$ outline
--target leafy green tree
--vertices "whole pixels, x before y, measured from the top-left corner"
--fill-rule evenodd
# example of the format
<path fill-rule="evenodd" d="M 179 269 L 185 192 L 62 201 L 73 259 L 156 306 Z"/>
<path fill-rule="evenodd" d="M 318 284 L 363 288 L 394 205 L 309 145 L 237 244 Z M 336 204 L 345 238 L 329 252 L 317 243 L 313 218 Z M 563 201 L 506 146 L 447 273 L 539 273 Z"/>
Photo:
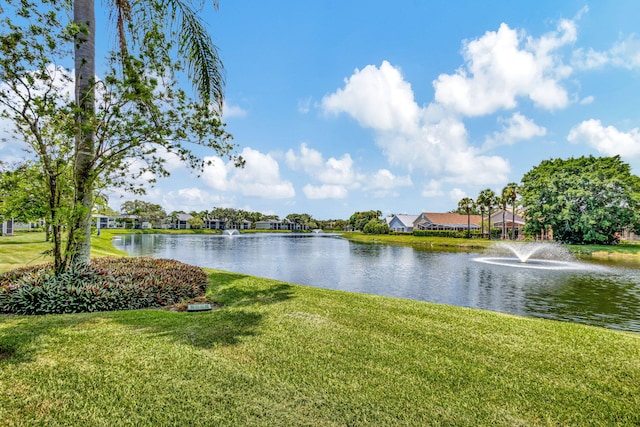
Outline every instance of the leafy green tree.
<path fill-rule="evenodd" d="M 537 234 L 549 228 L 552 230 L 554 240 L 567 243 L 586 244 L 611 244 L 617 242 L 616 233 L 626 228 L 637 229 L 640 223 L 640 178 L 631 174 L 629 165 L 621 161 L 620 156 L 608 157 L 590 157 L 545 160 L 526 174 L 522 180 L 521 203 L 528 219 L 524 230 L 529 234 Z"/>
<path fill-rule="evenodd" d="M 372 219 L 368 221 L 366 225 L 364 226 L 362 231 L 366 234 L 389 234 L 389 229 L 388 224 L 384 221 L 376 218 L 372 218 Z"/>
<path fill-rule="evenodd" d="M 0 114 L 13 123 L 17 139 L 25 142 L 42 167 L 48 191 L 54 236 L 54 261 L 56 272 L 89 260 L 91 215 L 94 193 L 99 186 L 121 186 L 140 193 L 145 191 L 140 179 L 150 172 L 157 176 L 169 175 L 163 164 L 167 153 L 175 154 L 193 168 L 203 167 L 202 160 L 192 153 L 189 145 L 198 144 L 212 149 L 216 154 L 235 158 L 237 166 L 242 164 L 242 159 L 232 156 L 231 138 L 220 119 L 222 84 L 220 64 L 210 39 L 202 29 L 201 23 L 185 1 L 145 1 L 132 3 L 126 0 L 116 2 L 120 51 L 107 55 L 106 68 L 101 80 L 95 79 L 94 2 L 89 0 L 74 1 L 74 22 L 65 22 L 70 2 L 65 0 L 36 3 L 7 0 L 3 3 L 3 13 L 0 35 Z M 183 69 L 182 62 L 174 60 L 176 50 L 195 63 L 189 70 L 201 91 L 201 101 L 192 100 L 178 85 Z M 71 99 L 66 90 L 73 80 L 63 65 L 69 56 L 75 58 L 76 99 Z M 168 25 L 176 16 L 187 31 Z M 63 200 L 67 188 L 71 188 L 72 202 Z M 202 72 L 198 64 L 211 72 Z M 58 235 L 64 229 L 67 238 Z M 131 168 L 133 159 L 139 167 Z"/>
<path fill-rule="evenodd" d="M 301 214 L 292 213 L 286 216 L 285 218 L 290 221 L 294 223 L 299 225 L 303 229 L 312 228 L 310 224 L 315 223 L 311 215 L 305 213 Z"/>
<path fill-rule="evenodd" d="M 471 234 L 470 225 L 470 216 L 475 208 L 475 204 L 474 200 L 468 197 L 464 197 L 459 201 L 458 206 L 458 210 L 463 213 L 467 215 L 468 219 L 467 238 L 469 238 Z"/>
<path fill-rule="evenodd" d="M 121 207 L 121 212 L 128 215 L 133 215 L 138 217 L 141 223 L 144 222 L 148 222 L 152 224 L 157 224 L 163 221 L 168 217 L 162 206 L 155 204 L 139 200 L 125 201 Z"/>
<path fill-rule="evenodd" d="M 193 216 L 187 220 L 187 222 L 190 226 L 193 230 L 194 229 L 198 230 L 203 228 L 204 227 L 204 223 L 203 219 L 198 216 Z"/>
<path fill-rule="evenodd" d="M 113 56 L 122 67 L 122 81 L 130 84 L 132 99 L 139 109 L 151 112 L 150 122 L 154 123 L 153 117 L 164 111 L 151 96 L 158 88 L 157 78 L 148 78 L 149 72 L 159 76 L 171 75 L 182 66 L 171 58 L 176 53 L 188 63 L 191 77 L 202 100 L 201 111 L 211 114 L 210 107 L 216 107 L 219 112 L 222 106 L 224 85 L 223 68 L 216 49 L 188 0 L 152 0 L 142 1 L 116 0 L 111 4 L 115 16 L 120 52 Z M 95 166 L 100 157 L 100 142 L 95 140 L 100 121 L 96 119 L 95 40 L 96 26 L 94 0 L 73 0 L 74 46 L 76 110 L 75 156 L 74 169 L 75 207 L 71 225 L 72 229 L 67 248 L 72 263 L 88 263 L 90 247 L 90 215 L 94 182 L 100 171 Z M 212 126 L 213 133 L 220 137 L 225 134 L 220 132 L 221 126 L 219 122 Z M 229 146 L 216 144 L 224 152 L 228 152 Z M 155 123 L 157 129 L 163 129 L 159 123 Z M 184 157 L 186 151 L 178 150 Z"/>
<path fill-rule="evenodd" d="M 25 162 L 11 169 L 0 170 L 0 215 L 3 219 L 14 218 L 22 221 L 27 222 L 45 219 L 46 224 L 45 228 L 48 242 L 49 236 L 48 200 L 44 180 L 41 168 L 32 162 Z"/>
<path fill-rule="evenodd" d="M 356 212 L 351 216 L 349 220 L 349 224 L 353 230 L 358 230 L 363 231 L 365 226 L 373 219 L 377 220 L 382 216 L 382 212 L 378 211 L 370 210 L 371 211 Z"/>

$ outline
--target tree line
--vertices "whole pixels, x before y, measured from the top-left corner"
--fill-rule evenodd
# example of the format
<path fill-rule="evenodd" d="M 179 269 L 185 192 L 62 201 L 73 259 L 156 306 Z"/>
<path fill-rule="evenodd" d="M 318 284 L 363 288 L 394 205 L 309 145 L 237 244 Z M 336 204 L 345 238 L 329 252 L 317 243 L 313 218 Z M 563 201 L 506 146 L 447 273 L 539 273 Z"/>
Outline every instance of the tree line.
<path fill-rule="evenodd" d="M 492 189 L 486 189 L 481 191 L 475 200 L 469 197 L 462 198 L 458 203 L 457 212 L 462 214 L 466 214 L 468 223 L 467 230 L 467 237 L 471 236 L 470 215 L 480 214 L 481 218 L 481 234 L 484 235 L 484 214 L 487 213 L 488 223 L 487 227 L 488 231 L 488 238 L 491 239 L 491 215 L 493 210 L 501 208 L 503 213 L 502 224 L 502 239 L 508 238 L 515 239 L 515 217 L 520 186 L 517 183 L 513 182 L 506 185 L 498 196 Z M 512 221 L 512 226 L 509 235 L 506 225 L 507 208 L 511 205 Z"/>
<path fill-rule="evenodd" d="M 167 220 L 175 221 L 179 214 L 188 214 L 192 217 L 187 221 L 191 228 L 198 229 L 205 227 L 206 222 L 217 220 L 224 222 L 227 228 L 239 228 L 246 220 L 252 224 L 251 228 L 255 228 L 255 222 L 269 220 L 281 221 L 280 217 L 276 215 L 231 208 L 215 207 L 210 210 L 192 211 L 187 212 L 182 210 L 167 213 L 161 205 L 138 200 L 124 202 L 121 207 L 120 212 L 125 215 L 135 216 L 141 222 L 147 222 L 153 224 L 161 223 Z M 292 223 L 300 225 L 303 229 L 331 229 L 342 230 L 347 227 L 347 221 L 338 219 L 332 220 L 320 220 L 307 213 L 290 213 L 283 218 Z M 118 214 L 108 209 L 103 209 L 98 211 L 103 214 L 112 215 Z"/>
<path fill-rule="evenodd" d="M 468 215 L 479 213 L 483 218 L 486 211 L 489 219 L 488 229 L 492 228 L 490 220 L 492 210 L 502 208 L 504 228 L 504 216 L 509 206 L 514 219 L 518 209 L 526 220 L 523 230 L 524 235 L 532 237 L 551 235 L 554 241 L 572 244 L 610 244 L 617 243 L 623 230 L 637 232 L 640 228 L 640 178 L 632 174 L 630 166 L 622 161 L 620 156 L 606 157 L 583 156 L 578 158 L 545 160 L 525 174 L 520 183 L 509 183 L 498 196 L 490 189 L 481 190 L 476 200 L 466 197 L 458 202 L 458 212 Z M 514 239 L 514 228 L 508 238 Z M 503 228 L 503 237 L 508 236 Z"/>

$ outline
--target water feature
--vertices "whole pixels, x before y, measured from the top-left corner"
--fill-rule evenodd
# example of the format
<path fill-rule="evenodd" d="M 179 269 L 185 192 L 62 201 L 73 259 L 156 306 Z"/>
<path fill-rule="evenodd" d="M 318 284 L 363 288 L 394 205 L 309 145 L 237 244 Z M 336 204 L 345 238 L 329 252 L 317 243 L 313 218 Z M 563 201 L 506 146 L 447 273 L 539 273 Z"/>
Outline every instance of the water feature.
<path fill-rule="evenodd" d="M 238 230 L 234 229 L 225 229 L 222 234 L 226 236 L 233 236 L 238 235 L 240 234 Z"/>
<path fill-rule="evenodd" d="M 323 230 L 321 229 L 315 229 L 311 231 L 314 233 L 317 234 L 323 233 Z"/>
<path fill-rule="evenodd" d="M 557 243 L 545 242 L 530 242 L 524 243 L 500 242 L 493 245 L 487 252 L 490 256 L 477 257 L 474 261 L 490 264 L 507 266 L 520 268 L 562 270 L 593 270 L 599 268 L 593 265 L 585 263 L 577 262 L 574 256 L 563 246 Z"/>
<path fill-rule="evenodd" d="M 484 309 L 522 315 L 585 323 L 619 329 L 640 332 L 640 269 L 601 265 L 563 258 L 558 252 L 554 260 L 550 252 L 538 249 L 523 262 L 506 247 L 496 247 L 484 254 L 473 252 L 442 252 L 408 247 L 353 243 L 329 233 L 240 234 L 231 238 L 221 235 L 125 235 L 113 245 L 135 256 L 149 256 L 175 259 L 197 265 L 317 287 L 390 296 Z"/>

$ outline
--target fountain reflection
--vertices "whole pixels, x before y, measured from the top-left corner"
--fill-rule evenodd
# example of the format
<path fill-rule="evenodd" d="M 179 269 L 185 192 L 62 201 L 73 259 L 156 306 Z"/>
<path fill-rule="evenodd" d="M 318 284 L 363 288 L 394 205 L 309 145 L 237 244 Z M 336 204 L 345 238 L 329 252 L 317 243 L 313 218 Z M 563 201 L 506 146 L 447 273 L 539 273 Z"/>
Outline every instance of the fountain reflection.
<path fill-rule="evenodd" d="M 591 270 L 600 268 L 593 265 L 577 262 L 573 256 L 566 248 L 559 244 L 555 243 L 542 243 L 538 242 L 528 243 L 514 243 L 500 242 L 490 248 L 488 252 L 490 256 L 475 258 L 474 261 L 490 264 L 510 267 L 553 270 Z"/>

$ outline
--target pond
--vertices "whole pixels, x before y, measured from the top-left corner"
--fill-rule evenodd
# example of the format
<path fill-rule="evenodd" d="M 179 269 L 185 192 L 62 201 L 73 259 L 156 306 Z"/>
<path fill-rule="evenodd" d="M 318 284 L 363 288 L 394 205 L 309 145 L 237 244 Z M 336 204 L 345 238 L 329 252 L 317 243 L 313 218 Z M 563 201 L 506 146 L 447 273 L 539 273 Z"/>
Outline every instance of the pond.
<path fill-rule="evenodd" d="M 322 234 L 178 235 L 154 235 L 125 235 L 114 238 L 114 246 L 134 256 L 147 256 L 174 259 L 199 266 L 268 278 L 316 287 L 396 297 L 484 309 L 520 315 L 576 322 L 629 331 L 640 332 L 640 269 L 626 267 L 604 266 L 574 261 L 568 268 L 516 268 L 534 267 L 535 263 L 515 266 L 478 253 L 433 251 L 409 247 L 353 243 L 334 235 Z"/>

